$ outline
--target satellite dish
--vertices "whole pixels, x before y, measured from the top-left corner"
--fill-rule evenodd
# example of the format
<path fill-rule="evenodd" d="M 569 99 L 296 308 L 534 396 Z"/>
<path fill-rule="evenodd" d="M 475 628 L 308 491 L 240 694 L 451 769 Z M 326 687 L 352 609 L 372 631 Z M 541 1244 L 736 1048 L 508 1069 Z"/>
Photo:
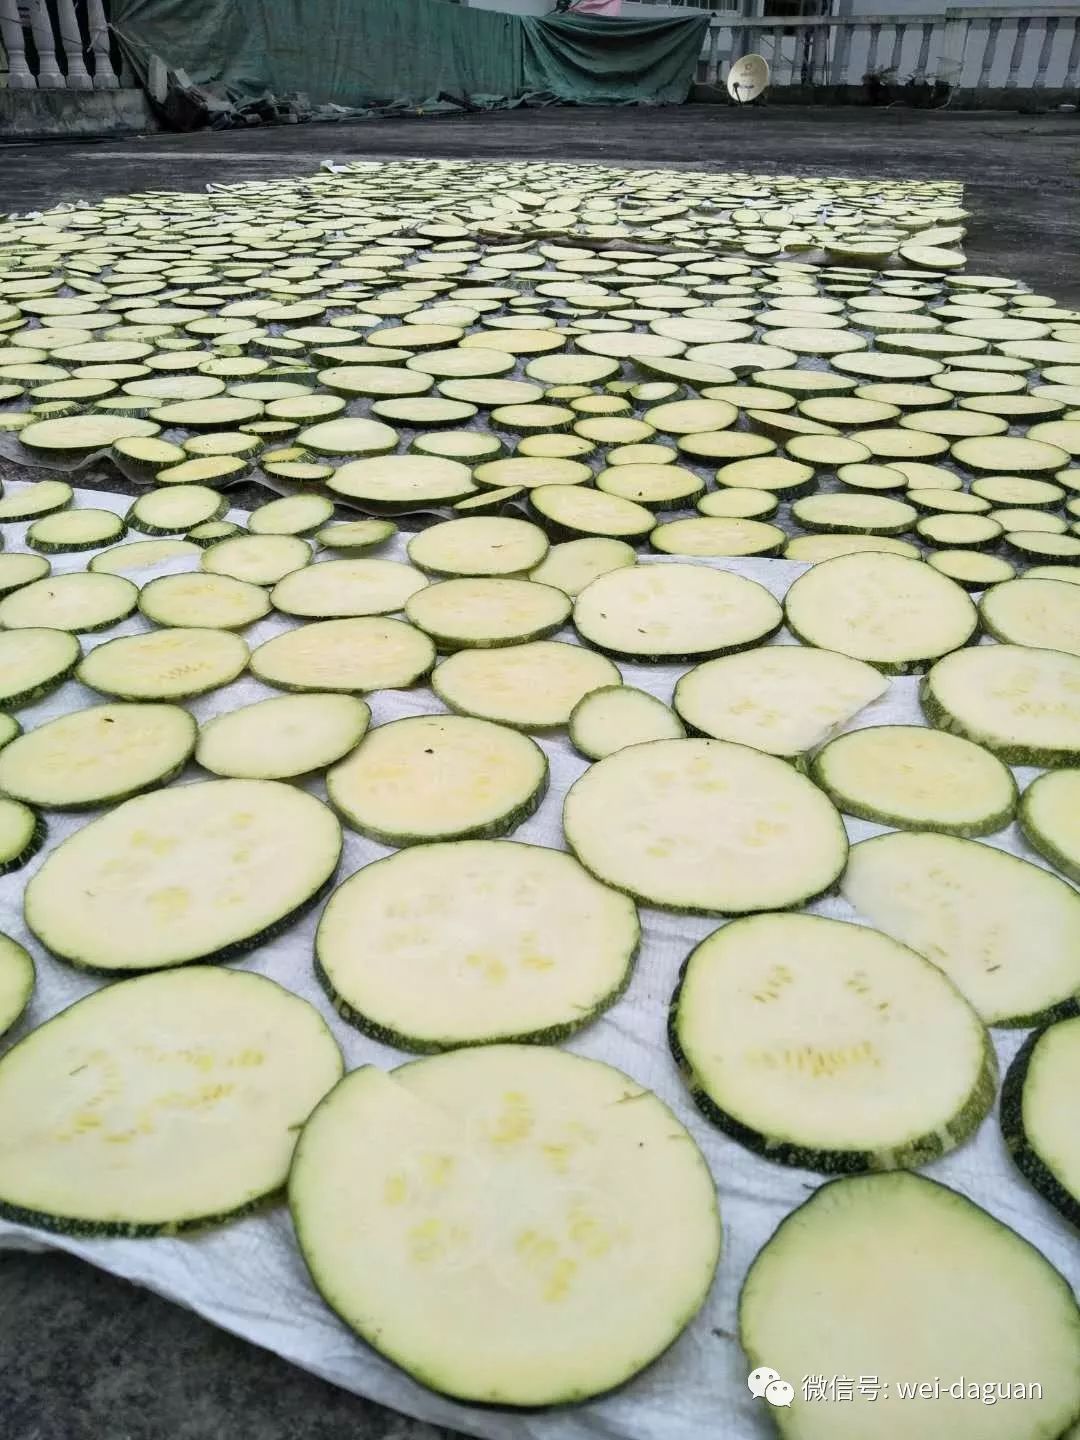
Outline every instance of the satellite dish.
<path fill-rule="evenodd" d="M 727 89 L 730 96 L 739 104 L 744 104 L 756 99 L 768 88 L 770 81 L 770 68 L 765 58 L 759 54 L 749 54 L 742 57 L 729 68 L 727 80 Z"/>

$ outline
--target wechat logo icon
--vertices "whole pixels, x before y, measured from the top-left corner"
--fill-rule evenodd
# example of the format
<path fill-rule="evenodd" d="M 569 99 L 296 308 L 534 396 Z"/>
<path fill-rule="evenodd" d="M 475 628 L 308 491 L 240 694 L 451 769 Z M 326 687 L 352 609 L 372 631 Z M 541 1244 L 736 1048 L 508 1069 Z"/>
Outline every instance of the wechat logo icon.
<path fill-rule="evenodd" d="M 772 1407 L 790 1407 L 794 1397 L 794 1389 L 789 1383 L 782 1379 L 777 1371 L 767 1367 L 758 1367 L 747 1377 L 747 1385 L 754 1398 L 764 1398 Z"/>

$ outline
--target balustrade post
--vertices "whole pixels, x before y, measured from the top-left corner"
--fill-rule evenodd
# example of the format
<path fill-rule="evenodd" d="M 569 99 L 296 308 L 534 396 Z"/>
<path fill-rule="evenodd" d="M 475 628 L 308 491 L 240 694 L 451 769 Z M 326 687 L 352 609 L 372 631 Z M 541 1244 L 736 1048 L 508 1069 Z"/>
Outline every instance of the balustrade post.
<path fill-rule="evenodd" d="M 93 89 L 93 84 L 84 62 L 81 35 L 72 0 L 56 0 L 58 26 L 66 62 L 66 88 L 83 91 Z"/>
<path fill-rule="evenodd" d="M 29 11 L 32 33 L 38 57 L 38 69 L 37 84 L 39 89 L 65 89 L 65 79 L 57 64 L 52 27 L 45 0 L 30 0 Z"/>
<path fill-rule="evenodd" d="M 1009 73 L 1006 82 L 1006 88 L 1016 88 L 1022 63 L 1026 40 L 1030 22 L 1029 18 L 1024 17 L 1016 20 L 1016 33 L 1012 53 L 1010 58 Z"/>
<path fill-rule="evenodd" d="M 94 68 L 93 83 L 95 89 L 112 89 L 119 88 L 119 81 L 111 63 L 109 28 L 105 17 L 102 0 L 87 0 L 87 13 L 91 47 L 94 58 Z"/>
<path fill-rule="evenodd" d="M 18 6 L 18 0 L 0 0 L 0 38 L 8 58 L 8 89 L 36 89 L 35 79 L 26 62 L 24 36 Z"/>

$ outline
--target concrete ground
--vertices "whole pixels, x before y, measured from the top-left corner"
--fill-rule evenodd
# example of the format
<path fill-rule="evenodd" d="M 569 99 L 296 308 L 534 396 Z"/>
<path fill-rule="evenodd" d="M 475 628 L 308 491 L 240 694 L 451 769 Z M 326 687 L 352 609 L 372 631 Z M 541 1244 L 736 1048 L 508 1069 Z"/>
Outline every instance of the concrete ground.
<path fill-rule="evenodd" d="M 1080 306 L 1080 117 L 884 110 L 725 109 L 689 106 L 668 110 L 586 110 L 521 111 L 443 120 L 382 121 L 189 135 L 163 135 L 94 144 L 0 145 L 0 211 L 24 211 L 58 202 L 148 188 L 200 189 L 207 183 L 309 172 L 323 160 L 421 155 L 479 159 L 534 157 L 633 165 L 752 170 L 804 174 L 961 179 L 973 214 L 967 248 L 973 270 L 1016 276 L 1065 303 Z M 6 1440 L 346 1440 L 436 1440 L 443 1434 L 327 1386 L 157 1298 L 60 1255 L 0 1254 L 0 1432 Z"/>

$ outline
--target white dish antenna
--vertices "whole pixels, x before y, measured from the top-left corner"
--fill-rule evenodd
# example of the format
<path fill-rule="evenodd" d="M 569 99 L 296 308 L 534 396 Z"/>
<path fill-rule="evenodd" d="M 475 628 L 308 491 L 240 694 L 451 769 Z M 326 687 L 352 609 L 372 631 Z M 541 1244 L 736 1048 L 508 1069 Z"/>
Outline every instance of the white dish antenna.
<path fill-rule="evenodd" d="M 756 99 L 768 88 L 770 81 L 770 68 L 765 58 L 759 54 L 749 54 L 742 57 L 729 68 L 727 80 L 727 89 L 730 96 L 739 104 L 744 104 Z"/>

